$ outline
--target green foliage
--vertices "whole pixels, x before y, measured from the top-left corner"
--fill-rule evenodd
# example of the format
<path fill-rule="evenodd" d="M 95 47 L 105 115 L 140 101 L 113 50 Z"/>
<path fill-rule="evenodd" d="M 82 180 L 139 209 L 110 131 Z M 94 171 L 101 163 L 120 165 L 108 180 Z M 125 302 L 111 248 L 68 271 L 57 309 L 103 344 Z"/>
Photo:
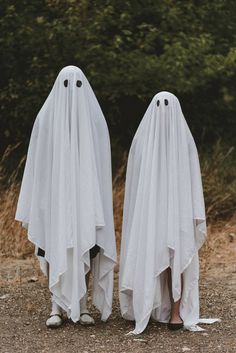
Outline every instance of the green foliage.
<path fill-rule="evenodd" d="M 161 90 L 169 90 L 178 96 L 182 104 L 183 110 L 195 138 L 209 144 L 213 143 L 220 136 L 235 141 L 236 129 L 235 117 L 236 113 L 236 2 L 232 0 L 201 1 L 147 0 L 96 0 L 92 1 L 84 0 L 77 1 L 73 0 L 0 0 L 1 10 L 0 28 L 1 64 L 0 92 L 1 110 L 0 122 L 1 126 L 0 138 L 2 150 L 10 143 L 22 141 L 27 145 L 32 124 L 60 69 L 65 66 L 71 64 L 81 67 L 90 81 L 104 110 L 116 149 L 127 147 L 148 104 L 154 94 Z"/>

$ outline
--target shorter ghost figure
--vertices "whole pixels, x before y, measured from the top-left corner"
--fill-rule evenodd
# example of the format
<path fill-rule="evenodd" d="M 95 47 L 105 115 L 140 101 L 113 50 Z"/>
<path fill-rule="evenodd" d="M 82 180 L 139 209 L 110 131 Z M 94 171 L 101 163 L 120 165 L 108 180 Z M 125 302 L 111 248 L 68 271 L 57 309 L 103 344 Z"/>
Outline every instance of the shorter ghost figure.
<path fill-rule="evenodd" d="M 111 313 L 113 289 L 113 271 L 116 260 L 116 250 L 113 219 L 110 141 L 107 126 L 100 107 L 91 87 L 82 71 L 74 66 L 68 66 L 61 70 L 48 97 L 35 120 L 31 137 L 16 213 L 16 219 L 22 222 L 28 231 L 28 238 L 36 247 L 36 253 L 39 257 L 42 270 L 48 275 L 49 288 L 52 295 L 52 310 L 51 315 L 47 322 L 47 326 L 51 327 L 60 326 L 62 322 L 62 309 L 75 322 L 79 321 L 83 324 L 93 324 L 94 320 L 87 309 L 87 299 L 89 272 L 93 274 L 93 290 L 92 299 L 93 303 L 101 313 L 101 319 L 105 322 Z"/>
<path fill-rule="evenodd" d="M 120 302 L 122 315 L 126 320 L 135 320 L 135 328 L 132 334 L 139 334 L 145 329 L 150 318 L 168 324 L 169 329 L 174 330 L 184 327 L 192 327 L 199 322 L 199 291 L 198 287 L 199 271 L 198 251 L 206 239 L 206 226 L 205 211 L 201 177 L 197 150 L 193 138 L 185 120 L 179 101 L 174 95 L 168 92 L 159 92 L 152 100 L 144 116 L 134 137 L 129 154 L 126 180 L 120 266 Z"/>

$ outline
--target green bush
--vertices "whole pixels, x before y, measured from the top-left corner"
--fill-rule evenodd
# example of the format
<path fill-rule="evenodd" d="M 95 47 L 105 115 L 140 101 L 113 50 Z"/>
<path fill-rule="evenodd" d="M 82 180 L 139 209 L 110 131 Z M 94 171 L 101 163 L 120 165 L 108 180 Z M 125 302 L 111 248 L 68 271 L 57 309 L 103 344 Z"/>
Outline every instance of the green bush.
<path fill-rule="evenodd" d="M 0 124 L 0 153 L 10 144 L 23 140 L 24 151 L 28 143 L 31 128 L 36 115 L 48 94 L 57 74 L 62 67 L 71 64 L 81 67 L 89 79 L 98 97 L 106 116 L 113 140 L 118 149 L 127 149 L 139 122 L 153 95 L 160 90 L 170 90 L 179 97 L 185 114 L 196 139 L 201 139 L 204 143 L 211 144 L 221 137 L 229 139 L 235 143 L 236 129 L 235 117 L 236 113 L 236 2 L 232 0 L 200 1 L 146 0 L 96 0 L 92 1 L 86 0 L 77 1 L 73 0 L 0 0 L 1 8 L 0 31 L 1 59 L 0 96 L 1 107 Z"/>

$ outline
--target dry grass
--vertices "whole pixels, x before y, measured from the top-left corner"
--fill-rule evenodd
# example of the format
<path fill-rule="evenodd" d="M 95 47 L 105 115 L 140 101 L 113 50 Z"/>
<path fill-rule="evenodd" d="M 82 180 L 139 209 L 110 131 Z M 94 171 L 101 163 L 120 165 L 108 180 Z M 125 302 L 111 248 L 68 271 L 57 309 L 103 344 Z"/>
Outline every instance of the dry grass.
<path fill-rule="evenodd" d="M 228 242 L 235 238 L 236 234 L 236 164 L 232 164 L 233 149 L 224 150 L 219 142 L 213 149 L 209 157 L 205 156 L 202 160 L 202 169 L 206 203 L 207 215 L 210 222 L 208 228 L 208 239 L 201 252 L 203 267 L 207 267 L 209 263 L 209 255 L 213 258 L 220 247 L 226 242 Z M 32 244 L 28 242 L 25 230 L 22 228 L 19 222 L 14 221 L 17 200 L 19 192 L 20 184 L 18 180 L 24 164 L 25 157 L 21 159 L 17 167 L 13 172 L 10 177 L 5 177 L 7 176 L 5 165 L 11 154 L 16 150 L 18 146 L 14 146 L 7 149 L 0 162 L 0 195 L 1 199 L 0 208 L 0 255 L 9 257 L 24 258 L 33 253 L 34 250 Z M 116 236 L 118 248 L 120 244 L 120 238 L 121 234 L 125 176 L 127 155 L 125 154 L 120 168 L 117 172 L 113 182 L 114 215 L 116 230 Z"/>
<path fill-rule="evenodd" d="M 18 145 L 14 146 L 9 146 L 5 152 L 0 162 L 0 183 L 1 181 L 0 197 L 1 201 L 0 206 L 0 254 L 6 256 L 11 256 L 17 258 L 23 258 L 27 256 L 33 252 L 34 247 L 27 239 L 25 232 L 22 227 L 20 223 L 14 220 L 15 216 L 16 206 L 20 187 L 20 183 L 17 181 L 18 179 L 19 172 L 24 164 L 25 160 L 25 156 L 21 159 L 16 169 L 12 172 L 10 176 L 7 176 L 6 167 L 7 162 L 10 156 L 18 147 Z"/>
<path fill-rule="evenodd" d="M 214 264 L 218 263 L 218 264 L 222 261 L 227 261 L 231 262 L 234 258 L 234 267 L 235 265 L 236 227 L 236 213 L 227 221 L 220 221 L 216 223 L 212 223 L 208 225 L 207 234 L 207 239 L 200 251 L 200 257 L 201 267 L 202 271 L 207 273 L 210 268 L 214 270 Z"/>
<path fill-rule="evenodd" d="M 200 158 L 204 189 L 204 192 L 208 222 L 213 223 L 230 218 L 236 211 L 236 153 L 234 147 L 224 146 L 220 140 L 205 154 L 201 153 L 202 158 Z"/>
<path fill-rule="evenodd" d="M 122 227 L 123 205 L 124 199 L 124 195 L 125 189 L 124 185 L 126 169 L 127 154 L 125 154 L 123 158 L 123 162 L 121 163 L 121 167 L 119 168 L 113 181 L 113 194 L 114 216 L 114 220 L 116 233 L 117 247 L 119 251 L 120 245 L 121 233 Z"/>

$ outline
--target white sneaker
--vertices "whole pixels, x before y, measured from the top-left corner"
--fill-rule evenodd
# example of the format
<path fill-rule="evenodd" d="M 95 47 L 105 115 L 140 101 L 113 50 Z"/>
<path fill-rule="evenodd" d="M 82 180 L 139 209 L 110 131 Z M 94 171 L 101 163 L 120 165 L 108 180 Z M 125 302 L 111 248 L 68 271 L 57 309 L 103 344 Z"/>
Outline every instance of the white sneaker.
<path fill-rule="evenodd" d="M 80 322 L 81 325 L 87 326 L 91 325 L 95 325 L 95 321 L 89 313 L 88 311 L 85 311 L 81 313 L 79 322 Z"/>
<path fill-rule="evenodd" d="M 62 318 L 60 314 L 52 314 L 47 320 L 46 322 L 46 326 L 51 328 L 55 328 L 61 326 L 62 324 Z"/>

